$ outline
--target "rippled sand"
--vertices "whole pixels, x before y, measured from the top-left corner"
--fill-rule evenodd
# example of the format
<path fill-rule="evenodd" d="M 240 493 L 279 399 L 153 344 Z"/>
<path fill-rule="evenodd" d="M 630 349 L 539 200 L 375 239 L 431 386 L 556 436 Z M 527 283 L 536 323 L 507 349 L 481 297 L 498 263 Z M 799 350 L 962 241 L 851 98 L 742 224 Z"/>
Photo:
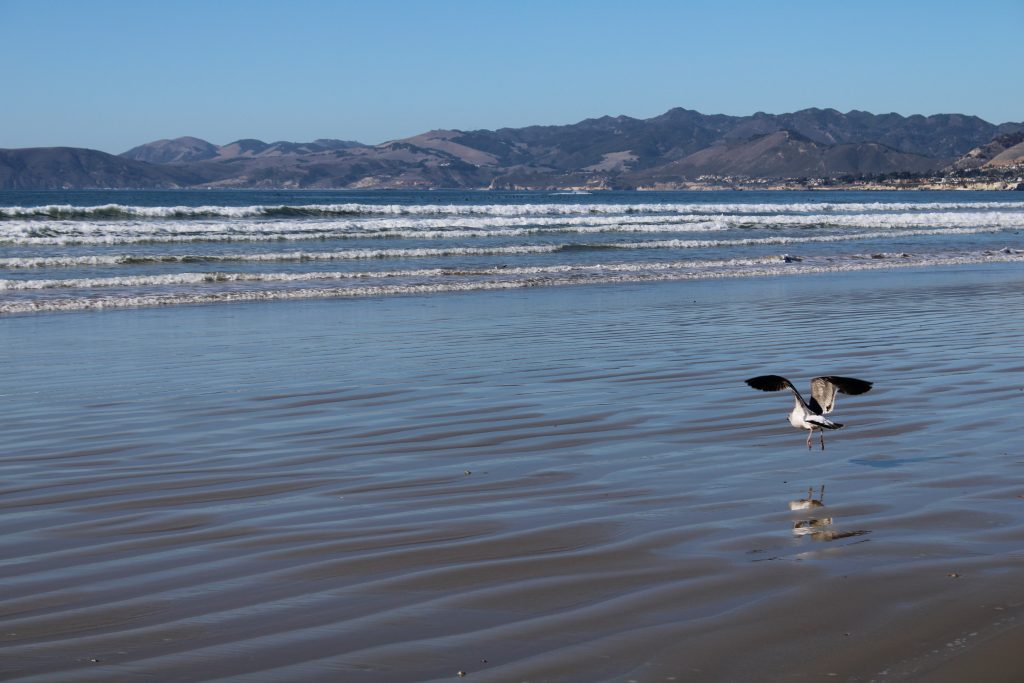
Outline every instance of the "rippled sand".
<path fill-rule="evenodd" d="M 470 679 L 484 681 L 1022 680 L 1024 669 L 1024 457 L 1019 425 L 1024 403 L 1024 272 L 1015 264 L 943 269 L 510 291 L 383 299 L 318 301 L 12 317 L 0 322 L 5 361 L 2 388 L 0 678 L 23 681 L 418 681 Z M 768 372 L 791 376 L 802 388 L 814 373 L 844 374 L 876 382 L 870 394 L 840 398 L 835 416 L 847 425 L 810 452 L 786 420 L 789 398 L 749 390 L 743 379 Z M 824 506 L 789 506 L 825 484 Z"/>

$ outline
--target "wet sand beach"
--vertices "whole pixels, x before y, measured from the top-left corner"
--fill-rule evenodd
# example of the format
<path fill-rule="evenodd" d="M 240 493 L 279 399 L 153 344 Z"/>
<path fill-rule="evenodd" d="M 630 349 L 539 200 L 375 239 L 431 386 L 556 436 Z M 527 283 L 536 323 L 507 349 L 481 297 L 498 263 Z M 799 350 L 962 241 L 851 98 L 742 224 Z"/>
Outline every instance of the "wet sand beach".
<path fill-rule="evenodd" d="M 4 357 L 0 409 L 4 445 L 0 453 L 0 679 L 16 681 L 451 681 L 644 681 L 1020 681 L 1024 676 L 1024 461 L 1020 428 L 1024 405 L 1024 272 L 1017 263 L 482 292 L 10 316 L 0 321 Z M 767 373 L 790 376 L 802 391 L 814 374 L 852 375 L 876 383 L 865 396 L 840 396 L 834 417 L 847 425 L 811 451 L 786 419 L 792 399 L 749 389 L 742 380 Z M 825 506 L 794 510 L 788 504 L 823 486 Z"/>

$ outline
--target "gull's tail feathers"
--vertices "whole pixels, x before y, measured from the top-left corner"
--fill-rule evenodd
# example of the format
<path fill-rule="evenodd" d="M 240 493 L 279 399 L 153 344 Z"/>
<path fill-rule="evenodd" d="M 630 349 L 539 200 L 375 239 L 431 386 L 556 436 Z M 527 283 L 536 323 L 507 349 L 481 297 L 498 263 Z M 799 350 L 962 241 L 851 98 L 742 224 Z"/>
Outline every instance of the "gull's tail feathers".
<path fill-rule="evenodd" d="M 826 429 L 833 430 L 843 428 L 843 423 L 834 422 L 820 415 L 807 416 L 804 421 L 809 424 L 811 424 L 821 429 Z"/>

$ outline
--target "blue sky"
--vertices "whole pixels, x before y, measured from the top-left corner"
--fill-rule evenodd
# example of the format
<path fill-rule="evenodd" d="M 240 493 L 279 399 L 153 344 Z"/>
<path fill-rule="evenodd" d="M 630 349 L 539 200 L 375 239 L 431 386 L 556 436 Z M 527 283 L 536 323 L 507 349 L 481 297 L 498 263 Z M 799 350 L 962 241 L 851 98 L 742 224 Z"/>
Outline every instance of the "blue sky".
<path fill-rule="evenodd" d="M 326 136 L 376 143 L 439 128 L 475 129 L 570 123 L 607 114 L 648 118 L 676 106 L 722 114 L 782 113 L 813 106 L 907 114 L 968 113 L 995 123 L 1024 120 L 1024 81 L 1019 30 L 1024 24 L 1024 0 L 806 2 L 564 1 L 314 1 L 0 0 L 0 147 L 75 145 L 117 153 L 151 140 L 192 134 L 221 145 L 239 138 L 304 141 Z"/>

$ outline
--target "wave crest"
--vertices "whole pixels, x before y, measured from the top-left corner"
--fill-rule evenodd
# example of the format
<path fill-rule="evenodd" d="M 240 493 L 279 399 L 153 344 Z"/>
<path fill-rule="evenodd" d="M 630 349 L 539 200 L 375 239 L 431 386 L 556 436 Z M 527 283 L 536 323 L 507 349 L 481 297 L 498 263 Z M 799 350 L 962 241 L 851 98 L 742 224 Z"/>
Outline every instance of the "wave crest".
<path fill-rule="evenodd" d="M 221 291 L 207 292 L 70 297 L 27 300 L 11 300 L 0 302 L 0 315 L 163 306 L 347 297 L 351 298 L 524 288 L 528 287 L 607 284 L 789 275 L 804 273 L 845 272 L 896 268 L 959 265 L 1021 261 L 1021 251 L 1001 250 L 971 254 L 916 257 L 908 254 L 868 255 L 841 263 L 809 263 L 788 261 L 783 258 L 764 260 L 731 260 L 704 263 L 700 270 L 691 269 L 693 262 L 650 264 L 610 264 L 595 266 L 560 266 L 549 269 L 524 269 L 520 272 L 490 269 L 479 272 L 438 270 L 408 271 L 404 274 L 501 276 L 502 278 L 393 284 L 379 283 L 353 286 Z M 306 273 L 304 279 L 351 279 L 349 273 L 323 273 L 321 278 Z M 280 274 L 280 282 L 296 279 L 287 274 Z M 265 274 L 259 281 L 273 281 L 274 274 Z M 886 256 L 899 256 L 898 260 L 890 262 Z M 205 279 L 210 274 L 191 274 Z"/>
<path fill-rule="evenodd" d="M 48 219 L 53 220 L 107 219 L 130 219 L 134 218 L 174 220 L 204 218 L 290 218 L 400 216 L 537 216 L 659 214 L 669 213 L 683 215 L 822 213 L 833 214 L 870 212 L 874 213 L 979 210 L 1024 210 L 1024 202 L 893 202 L 889 203 L 837 202 L 799 202 L 781 204 L 769 203 L 751 204 L 729 203 L 682 203 L 480 204 L 469 205 L 439 204 L 377 204 L 355 203 L 294 205 L 258 205 L 235 207 L 218 205 L 190 206 L 143 206 L 112 204 L 92 206 L 60 205 L 0 207 L 0 220 Z"/>

